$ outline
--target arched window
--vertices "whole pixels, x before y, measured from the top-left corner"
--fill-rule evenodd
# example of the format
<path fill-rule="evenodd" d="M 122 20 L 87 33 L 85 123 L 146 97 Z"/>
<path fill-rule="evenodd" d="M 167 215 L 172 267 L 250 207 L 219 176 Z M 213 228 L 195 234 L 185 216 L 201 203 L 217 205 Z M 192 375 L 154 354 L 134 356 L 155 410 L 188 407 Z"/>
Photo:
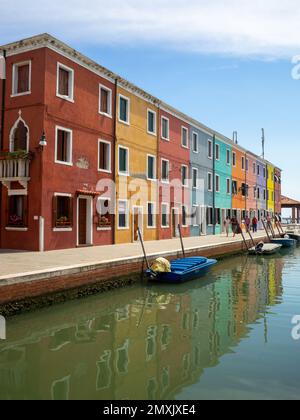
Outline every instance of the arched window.
<path fill-rule="evenodd" d="M 28 151 L 29 143 L 29 131 L 27 126 L 24 121 L 20 118 L 19 118 L 13 127 L 11 131 L 10 140 L 10 152 L 23 151 Z"/>

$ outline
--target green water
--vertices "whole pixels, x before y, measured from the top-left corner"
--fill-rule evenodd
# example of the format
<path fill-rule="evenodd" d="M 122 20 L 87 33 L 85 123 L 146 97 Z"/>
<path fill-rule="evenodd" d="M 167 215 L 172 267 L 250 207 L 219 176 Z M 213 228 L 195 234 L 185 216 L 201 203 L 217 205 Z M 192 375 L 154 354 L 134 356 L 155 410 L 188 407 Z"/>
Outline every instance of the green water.
<path fill-rule="evenodd" d="M 300 342 L 292 339 L 292 317 L 300 313 L 300 248 L 284 252 L 273 258 L 239 257 L 221 261 L 205 278 L 180 286 L 159 286 L 147 287 L 140 285 L 72 302 L 12 318 L 7 322 L 7 341 L 0 341 L 0 399 L 230 399 L 300 399 Z"/>

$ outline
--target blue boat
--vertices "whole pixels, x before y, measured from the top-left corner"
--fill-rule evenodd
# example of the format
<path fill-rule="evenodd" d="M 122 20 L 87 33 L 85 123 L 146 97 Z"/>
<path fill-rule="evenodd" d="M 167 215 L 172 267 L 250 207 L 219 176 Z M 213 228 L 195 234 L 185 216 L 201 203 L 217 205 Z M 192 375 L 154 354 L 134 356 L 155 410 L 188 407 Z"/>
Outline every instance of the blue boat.
<path fill-rule="evenodd" d="M 195 257 L 191 258 L 184 258 L 171 261 L 171 272 L 159 273 L 153 273 L 153 271 L 147 269 L 146 273 L 149 279 L 154 282 L 163 282 L 173 284 L 183 283 L 197 278 L 207 273 L 211 267 L 217 263 L 217 260 L 213 259 L 208 259 L 204 257 Z"/>
<path fill-rule="evenodd" d="M 283 248 L 290 248 L 296 246 L 297 242 L 295 239 L 287 238 L 273 238 L 272 240 L 271 238 L 271 243 L 275 244 L 279 244 L 282 245 Z"/>

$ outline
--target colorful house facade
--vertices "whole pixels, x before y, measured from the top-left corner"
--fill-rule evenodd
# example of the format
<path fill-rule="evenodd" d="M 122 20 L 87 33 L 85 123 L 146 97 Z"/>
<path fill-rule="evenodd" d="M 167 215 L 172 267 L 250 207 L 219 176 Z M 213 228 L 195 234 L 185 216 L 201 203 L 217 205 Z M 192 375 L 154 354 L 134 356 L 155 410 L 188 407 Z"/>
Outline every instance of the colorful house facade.
<path fill-rule="evenodd" d="M 246 210 L 246 155 L 244 151 L 234 144 L 232 147 L 232 214 L 237 218 L 240 223 L 245 216 Z"/>
<path fill-rule="evenodd" d="M 258 212 L 257 217 L 260 223 L 262 218 L 266 216 L 267 204 L 267 199 L 266 201 L 267 196 L 266 194 L 267 184 L 267 180 L 266 176 L 267 172 L 266 163 L 261 159 L 257 159 L 256 161 L 257 179 L 256 181 L 257 187 L 256 195 Z"/>
<path fill-rule="evenodd" d="M 246 177 L 247 181 L 246 183 L 247 187 L 246 198 L 246 208 L 248 216 L 252 220 L 253 216 L 257 217 L 258 210 L 257 203 L 258 205 L 257 196 L 257 177 L 256 156 L 248 152 L 246 156 Z"/>
<path fill-rule="evenodd" d="M 275 168 L 272 164 L 268 162 L 267 165 L 267 211 L 270 215 L 274 215 L 275 211 L 275 185 L 274 180 L 275 172 Z"/>

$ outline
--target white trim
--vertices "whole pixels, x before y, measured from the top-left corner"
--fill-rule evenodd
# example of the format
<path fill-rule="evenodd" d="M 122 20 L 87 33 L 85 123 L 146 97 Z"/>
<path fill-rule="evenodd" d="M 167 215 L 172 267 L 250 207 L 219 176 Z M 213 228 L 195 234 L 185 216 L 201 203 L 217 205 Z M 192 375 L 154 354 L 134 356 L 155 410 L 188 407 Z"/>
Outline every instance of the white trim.
<path fill-rule="evenodd" d="M 19 227 L 21 228 L 15 227 L 5 227 L 5 230 L 8 231 L 12 231 L 27 232 L 28 230 L 29 229 L 25 227 L 23 228 Z"/>
<path fill-rule="evenodd" d="M 13 135 L 15 130 L 20 122 L 22 122 L 27 130 L 26 148 L 26 152 L 30 152 L 29 151 L 30 131 L 28 126 L 24 120 L 21 116 L 21 112 L 18 118 L 14 124 L 10 131 L 9 140 L 9 151 L 13 153 L 12 146 L 14 144 L 13 139 Z"/>
<path fill-rule="evenodd" d="M 197 132 L 193 131 L 192 132 L 192 145 L 191 145 L 193 153 L 198 154 L 199 154 L 199 134 Z M 197 140 L 197 150 L 194 149 L 194 136 L 196 136 Z"/>
<path fill-rule="evenodd" d="M 150 181 L 155 181 L 157 180 L 157 176 L 156 174 L 157 170 L 156 157 L 155 155 L 147 154 L 147 160 L 146 164 L 147 168 L 147 180 Z M 154 178 L 149 178 L 149 165 L 148 167 L 149 161 L 149 157 L 152 157 L 154 160 L 154 169 L 153 174 L 154 172 Z"/>
<path fill-rule="evenodd" d="M 186 149 L 189 149 L 189 129 L 185 126 L 181 126 L 181 146 Z M 186 134 L 186 139 L 187 143 L 185 146 L 183 143 L 183 134 L 185 130 Z"/>
<path fill-rule="evenodd" d="M 77 198 L 77 230 L 76 234 L 77 238 L 77 247 L 86 246 L 84 245 L 91 246 L 93 245 L 93 201 L 94 201 L 92 196 L 80 195 Z M 86 217 L 86 244 L 79 244 L 79 200 L 83 199 L 87 201 Z"/>
<path fill-rule="evenodd" d="M 58 164 L 69 166 L 73 166 L 73 131 L 64 127 L 59 126 L 55 126 L 55 157 L 54 162 Z M 69 146 L 68 155 L 69 160 L 66 162 L 57 160 L 57 150 L 58 132 L 59 130 L 62 131 L 69 133 Z"/>
<path fill-rule="evenodd" d="M 31 60 L 29 60 L 22 62 L 13 64 L 12 73 L 12 89 L 11 98 L 23 96 L 32 94 L 31 93 L 31 80 L 32 68 L 32 64 Z M 17 68 L 22 66 L 26 65 L 29 64 L 29 79 L 28 84 L 29 90 L 25 92 L 19 93 L 15 93 L 17 89 L 17 76 L 16 72 Z"/>
<path fill-rule="evenodd" d="M 237 155 L 235 151 L 232 151 L 232 166 L 235 167 L 236 167 L 236 163 Z"/>
<path fill-rule="evenodd" d="M 72 198 L 73 196 L 72 194 L 66 193 L 59 193 L 55 192 L 54 195 L 55 197 L 59 196 Z"/>
<path fill-rule="evenodd" d="M 130 124 L 130 98 L 125 96 L 124 95 L 119 93 L 118 98 L 118 119 L 119 123 L 121 123 L 129 126 Z M 127 101 L 127 110 L 126 121 L 121 120 L 120 115 L 120 107 L 121 99 L 123 99 Z"/>
<path fill-rule="evenodd" d="M 112 173 L 112 155 L 111 151 L 112 147 L 111 142 L 102 139 L 98 139 L 98 172 L 108 173 Z M 109 168 L 108 170 L 102 169 L 100 167 L 100 145 L 101 143 L 105 144 L 109 146 Z"/>
<path fill-rule="evenodd" d="M 71 68 L 59 62 L 57 62 L 57 69 L 56 88 L 56 96 L 61 99 L 74 103 L 74 84 L 75 74 L 74 69 Z M 62 69 L 68 72 L 70 76 L 69 81 L 69 88 L 70 92 L 69 96 L 67 96 L 59 94 L 59 69 Z"/>
<path fill-rule="evenodd" d="M 196 190 L 200 188 L 199 187 L 198 176 L 199 172 L 198 168 L 194 167 L 192 167 L 192 189 Z M 194 173 L 196 170 L 196 186 L 194 186 Z"/>
<path fill-rule="evenodd" d="M 73 228 L 53 228 L 53 232 L 72 232 L 73 230 Z"/>
<path fill-rule="evenodd" d="M 118 199 L 117 204 L 117 229 L 120 230 L 129 230 L 129 210 L 129 205 L 128 207 L 129 200 L 127 199 Z M 125 212 L 126 220 L 126 226 L 124 227 L 120 227 L 119 222 L 119 206 L 120 202 L 126 203 L 126 214 Z"/>
<path fill-rule="evenodd" d="M 129 176 L 130 174 L 130 166 L 129 168 L 130 162 L 130 150 L 128 147 L 120 145 L 118 145 L 118 175 L 123 176 Z M 120 149 L 126 150 L 127 152 L 127 157 L 126 161 L 127 171 L 125 172 L 120 171 Z"/>
<path fill-rule="evenodd" d="M 99 84 L 99 114 L 107 117 L 112 118 L 112 89 L 111 89 L 106 86 L 102 84 Z M 108 94 L 108 106 L 109 112 L 107 113 L 101 111 L 101 90 L 105 90 Z"/>
<path fill-rule="evenodd" d="M 213 158 L 213 141 L 210 139 L 208 139 L 207 142 L 207 155 L 208 159 L 212 160 Z M 210 148 L 209 145 L 211 145 L 211 156 L 209 153 Z"/>
<path fill-rule="evenodd" d="M 156 229 L 156 202 L 152 201 L 147 201 L 147 229 Z M 149 204 L 152 204 L 153 208 L 153 218 L 154 224 L 153 226 L 149 226 L 148 221 L 148 217 L 149 213 L 148 212 L 148 208 Z"/>
<path fill-rule="evenodd" d="M 181 179 L 182 185 L 184 188 L 188 188 L 189 186 L 189 167 L 186 165 L 181 165 Z M 185 183 L 183 183 L 183 168 L 187 169 L 186 170 L 186 174 Z"/>
<path fill-rule="evenodd" d="M 153 136 L 157 136 L 157 113 L 153 110 L 149 108 L 147 108 L 147 132 L 148 134 Z M 153 116 L 154 114 L 154 132 L 151 132 L 149 129 L 149 114 L 150 112 Z"/>
<path fill-rule="evenodd" d="M 231 164 L 231 150 L 227 148 L 226 151 L 226 163 L 229 167 Z M 229 156 L 229 160 L 228 162 L 228 158 Z"/>
<path fill-rule="evenodd" d="M 161 227 L 162 229 L 166 229 L 170 228 L 170 204 L 165 202 L 162 202 L 161 204 Z M 165 214 L 162 210 L 163 210 L 163 206 L 166 206 L 167 211 L 166 216 L 167 214 L 167 222 L 168 222 L 166 226 L 163 226 L 162 222 L 162 218 L 163 214 Z"/>
<path fill-rule="evenodd" d="M 162 183 L 167 184 L 169 184 L 170 180 L 170 176 L 169 178 L 170 172 L 170 163 L 168 159 L 162 158 L 161 159 L 161 174 L 160 178 Z M 163 179 L 162 176 L 162 164 L 163 162 L 167 162 L 168 173 L 168 177 L 167 179 Z"/>
<path fill-rule="evenodd" d="M 168 118 L 165 116 L 161 116 L 161 138 L 166 141 L 170 141 L 170 122 L 169 118 Z M 163 120 L 165 120 L 167 122 L 168 126 L 168 137 L 164 137 L 163 134 Z"/>
<path fill-rule="evenodd" d="M 207 172 L 207 189 L 209 192 L 213 192 L 213 173 L 211 172 Z M 211 177 L 211 188 L 209 185 L 209 177 Z"/>

